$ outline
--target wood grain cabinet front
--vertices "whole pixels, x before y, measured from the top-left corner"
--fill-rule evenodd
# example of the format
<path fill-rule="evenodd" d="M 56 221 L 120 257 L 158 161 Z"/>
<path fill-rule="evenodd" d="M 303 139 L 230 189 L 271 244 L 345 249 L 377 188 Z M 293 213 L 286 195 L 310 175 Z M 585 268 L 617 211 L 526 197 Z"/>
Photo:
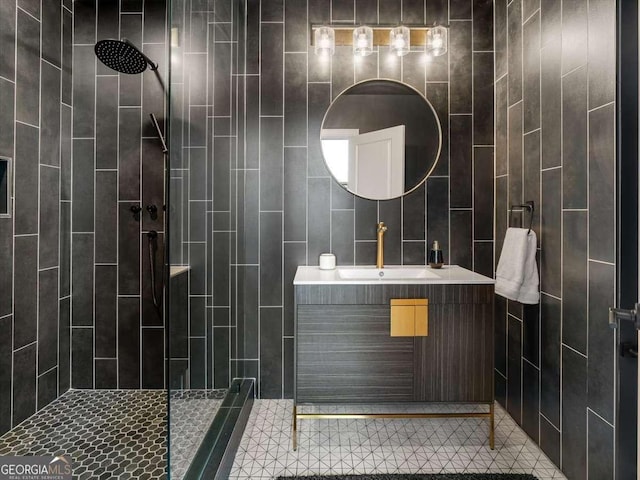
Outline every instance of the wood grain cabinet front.
<path fill-rule="evenodd" d="M 338 291 L 322 286 L 296 287 L 296 325 L 295 404 L 329 403 L 468 402 L 493 403 L 493 286 L 451 285 L 434 287 L 427 285 L 412 286 L 390 285 L 377 287 L 347 286 Z"/>

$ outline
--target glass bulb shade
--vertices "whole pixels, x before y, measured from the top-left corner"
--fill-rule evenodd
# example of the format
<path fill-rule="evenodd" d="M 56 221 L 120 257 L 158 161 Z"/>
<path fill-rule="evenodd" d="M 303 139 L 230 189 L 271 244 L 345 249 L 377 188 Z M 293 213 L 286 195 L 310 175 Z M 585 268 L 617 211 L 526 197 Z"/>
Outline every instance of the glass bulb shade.
<path fill-rule="evenodd" d="M 333 28 L 327 27 L 321 27 L 314 30 L 314 50 L 316 55 L 324 57 L 332 56 L 335 52 L 335 32 Z"/>
<path fill-rule="evenodd" d="M 426 51 L 433 56 L 439 56 L 443 55 L 447 52 L 448 44 L 448 31 L 446 27 L 438 26 L 430 29 L 427 33 Z"/>
<path fill-rule="evenodd" d="M 390 31 L 390 50 L 398 56 L 404 56 L 410 52 L 410 29 L 403 26 L 398 27 L 394 28 Z"/>
<path fill-rule="evenodd" d="M 354 29 L 353 34 L 353 51 L 354 55 L 361 56 L 365 56 L 370 55 L 373 51 L 373 32 L 372 28 L 365 26 Z"/>

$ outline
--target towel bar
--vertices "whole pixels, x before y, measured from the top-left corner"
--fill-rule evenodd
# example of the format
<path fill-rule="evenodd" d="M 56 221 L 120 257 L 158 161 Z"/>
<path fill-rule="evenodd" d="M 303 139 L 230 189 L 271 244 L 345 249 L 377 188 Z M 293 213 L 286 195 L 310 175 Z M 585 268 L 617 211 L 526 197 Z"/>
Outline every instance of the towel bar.
<path fill-rule="evenodd" d="M 535 210 L 535 206 L 534 201 L 528 201 L 523 204 L 517 205 L 512 205 L 510 206 L 509 215 L 509 219 L 511 219 L 512 213 L 514 208 L 526 208 L 530 213 L 529 225 L 528 230 L 528 235 L 531 231 L 532 225 L 534 212 Z"/>

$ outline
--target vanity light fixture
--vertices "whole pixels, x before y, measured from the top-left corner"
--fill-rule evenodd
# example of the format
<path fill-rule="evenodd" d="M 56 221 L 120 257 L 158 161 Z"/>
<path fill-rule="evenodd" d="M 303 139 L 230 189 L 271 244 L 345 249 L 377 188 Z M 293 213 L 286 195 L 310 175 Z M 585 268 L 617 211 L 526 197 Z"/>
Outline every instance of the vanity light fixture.
<path fill-rule="evenodd" d="M 426 42 L 426 51 L 428 55 L 435 56 L 439 56 L 443 55 L 447 52 L 448 34 L 447 28 L 440 26 L 436 26 L 428 30 Z"/>
<path fill-rule="evenodd" d="M 315 29 L 314 34 L 314 50 L 316 55 L 322 57 L 331 57 L 335 52 L 335 31 L 332 27 L 322 26 Z"/>
<path fill-rule="evenodd" d="M 411 44 L 410 37 L 410 29 L 405 26 L 400 26 L 393 28 L 390 32 L 390 37 L 389 39 L 391 51 L 398 56 L 403 56 L 409 53 Z"/>
<path fill-rule="evenodd" d="M 391 52 L 397 56 L 404 56 L 417 47 L 424 48 L 425 57 L 431 57 L 443 55 L 447 52 L 448 30 L 446 26 L 404 25 L 394 25 L 358 26 L 339 24 L 331 24 L 327 25 L 311 25 L 310 34 L 310 39 L 316 55 L 322 57 L 328 57 L 334 54 L 336 46 L 352 46 L 354 56 L 359 57 L 370 55 L 376 46 L 389 46 Z"/>
<path fill-rule="evenodd" d="M 353 52 L 355 56 L 362 56 L 362 57 L 370 55 L 373 51 L 373 28 L 366 26 L 362 26 L 354 29 L 353 32 Z"/>

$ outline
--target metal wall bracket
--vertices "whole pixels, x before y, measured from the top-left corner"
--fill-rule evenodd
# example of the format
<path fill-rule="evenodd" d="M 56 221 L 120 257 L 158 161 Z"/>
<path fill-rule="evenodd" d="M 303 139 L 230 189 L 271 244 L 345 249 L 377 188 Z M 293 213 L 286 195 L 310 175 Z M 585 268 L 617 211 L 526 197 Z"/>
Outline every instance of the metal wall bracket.
<path fill-rule="evenodd" d="M 622 309 L 610 307 L 608 319 L 609 319 L 609 327 L 613 329 L 618 328 L 619 324 L 619 320 L 624 320 L 633 322 L 634 325 L 637 330 L 640 330 L 640 304 L 636 302 L 634 309 Z"/>

